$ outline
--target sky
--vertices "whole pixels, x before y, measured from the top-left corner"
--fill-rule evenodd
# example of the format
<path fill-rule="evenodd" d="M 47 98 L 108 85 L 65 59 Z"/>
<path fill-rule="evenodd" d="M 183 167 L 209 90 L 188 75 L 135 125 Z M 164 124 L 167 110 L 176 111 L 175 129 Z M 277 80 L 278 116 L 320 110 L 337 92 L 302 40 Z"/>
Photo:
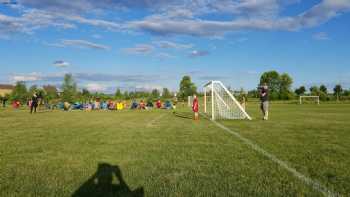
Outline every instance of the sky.
<path fill-rule="evenodd" d="M 331 90 L 335 84 L 341 83 L 345 88 L 350 88 L 350 0 L 183 0 L 140 0 L 136 1 L 120 0 L 0 0 L 0 82 L 13 84 L 17 81 L 24 81 L 29 85 L 36 84 L 40 85 L 49 84 L 60 86 L 65 73 L 72 73 L 80 88 L 109 93 L 114 92 L 117 87 L 123 90 L 144 90 L 167 87 L 174 91 L 178 89 L 179 83 L 183 75 L 190 75 L 199 88 L 209 80 L 219 80 L 234 89 L 256 89 L 261 73 L 274 69 L 281 73 L 287 72 L 294 80 L 293 87 L 326 84 Z"/>

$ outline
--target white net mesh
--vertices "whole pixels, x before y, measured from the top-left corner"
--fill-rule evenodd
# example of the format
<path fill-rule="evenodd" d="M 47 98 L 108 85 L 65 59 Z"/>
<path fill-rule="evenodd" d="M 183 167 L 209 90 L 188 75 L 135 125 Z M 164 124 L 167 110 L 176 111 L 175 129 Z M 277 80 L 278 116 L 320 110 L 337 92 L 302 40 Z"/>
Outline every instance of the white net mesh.
<path fill-rule="evenodd" d="M 216 120 L 221 119 L 251 119 L 250 117 L 245 111 L 242 106 L 228 90 L 224 86 L 221 82 L 217 81 L 213 81 L 206 85 L 205 88 L 206 95 L 205 98 L 205 105 L 206 113 L 213 117 L 211 118 Z"/>
<path fill-rule="evenodd" d="M 320 100 L 319 96 L 300 96 L 299 101 L 300 105 L 301 104 L 313 103 L 320 104 Z"/>

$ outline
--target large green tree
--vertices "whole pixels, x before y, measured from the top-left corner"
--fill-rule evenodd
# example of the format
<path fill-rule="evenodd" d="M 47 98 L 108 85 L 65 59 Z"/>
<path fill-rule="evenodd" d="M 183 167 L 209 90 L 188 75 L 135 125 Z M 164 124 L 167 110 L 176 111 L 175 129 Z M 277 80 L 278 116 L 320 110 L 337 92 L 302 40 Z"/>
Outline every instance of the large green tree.
<path fill-rule="evenodd" d="M 315 86 L 311 86 L 309 89 L 311 95 L 315 96 L 319 96 L 320 95 L 320 91 L 319 87 Z"/>
<path fill-rule="evenodd" d="M 336 97 L 338 102 L 340 99 L 340 97 L 343 91 L 342 86 L 339 84 L 338 84 L 334 87 L 333 92 L 334 90 L 334 94 Z"/>
<path fill-rule="evenodd" d="M 327 87 L 326 86 L 322 84 L 319 89 L 320 89 L 320 91 L 326 94 L 328 93 Z"/>
<path fill-rule="evenodd" d="M 120 89 L 118 88 L 115 93 L 115 98 L 118 99 L 122 99 L 123 97 L 123 95 Z"/>
<path fill-rule="evenodd" d="M 350 90 L 344 90 L 344 91 L 343 95 L 346 96 L 350 96 Z"/>
<path fill-rule="evenodd" d="M 275 100 L 279 98 L 280 82 L 280 77 L 278 72 L 276 71 L 270 71 L 263 73 L 260 79 L 260 85 L 262 85 L 266 83 L 268 85 L 269 89 L 270 98 L 271 100 Z"/>
<path fill-rule="evenodd" d="M 162 98 L 167 99 L 172 97 L 172 96 L 168 88 L 163 88 L 162 93 Z"/>
<path fill-rule="evenodd" d="M 295 90 L 295 94 L 297 94 L 299 96 L 304 95 L 306 91 L 306 90 L 305 86 L 302 86 L 300 87 Z"/>
<path fill-rule="evenodd" d="M 179 98 L 182 100 L 186 101 L 188 98 L 188 96 L 191 96 L 197 93 L 197 88 L 193 82 L 191 81 L 191 77 L 189 76 L 184 76 L 181 81 L 180 83 Z"/>
<path fill-rule="evenodd" d="M 124 99 L 130 99 L 130 96 L 128 91 L 125 91 L 123 95 Z"/>
<path fill-rule="evenodd" d="M 85 103 L 87 103 L 92 98 L 92 94 L 90 93 L 88 89 L 84 88 L 83 90 L 82 88 L 81 95 L 81 100 Z"/>
<path fill-rule="evenodd" d="M 269 71 L 262 74 L 260 78 L 260 85 L 267 84 L 269 88 L 270 94 L 270 98 L 271 100 L 282 99 L 290 99 L 293 97 L 293 93 L 291 92 L 291 88 L 293 81 L 293 79 L 286 73 L 282 73 L 281 75 L 276 71 L 272 70 L 274 71 Z"/>
<path fill-rule="evenodd" d="M 28 93 L 25 83 L 26 82 L 20 81 L 18 82 L 17 82 L 10 96 L 11 100 L 17 100 L 21 102 L 22 103 L 26 103 L 28 97 Z"/>
<path fill-rule="evenodd" d="M 45 90 L 46 95 L 46 99 L 48 100 L 57 99 L 58 97 L 58 92 L 56 86 L 52 85 L 44 85 L 43 88 L 44 92 Z"/>
<path fill-rule="evenodd" d="M 258 98 L 259 96 L 259 92 L 255 89 L 253 90 L 248 91 L 248 95 L 247 96 L 251 98 Z"/>
<path fill-rule="evenodd" d="M 62 86 L 62 94 L 61 98 L 63 102 L 68 102 L 73 103 L 75 101 L 75 97 L 77 93 L 77 85 L 75 81 L 74 80 L 73 76 L 71 74 L 67 74 L 64 76 L 64 80 Z"/>
<path fill-rule="evenodd" d="M 293 83 L 293 79 L 286 73 L 282 73 L 284 74 L 280 75 L 280 90 L 279 94 L 280 94 L 279 98 L 283 100 L 288 100 L 293 98 L 293 94 L 291 90 L 291 87 Z"/>
<path fill-rule="evenodd" d="M 280 76 L 278 72 L 276 71 L 268 71 L 263 73 L 260 78 L 260 85 L 263 85 L 265 83 L 268 85 L 270 90 L 273 91 L 277 92 L 279 91 L 280 81 Z"/>
<path fill-rule="evenodd" d="M 325 92 L 321 91 L 319 87 L 317 86 L 313 86 L 308 90 L 310 90 L 310 94 L 313 96 L 319 96 L 320 100 L 325 101 L 328 99 L 327 94 Z"/>
<path fill-rule="evenodd" d="M 329 99 L 328 95 L 328 91 L 326 86 L 325 85 L 321 85 L 319 88 L 319 92 L 320 100 L 325 101 Z"/>
<path fill-rule="evenodd" d="M 31 96 L 35 93 L 37 93 L 38 89 L 37 85 L 32 85 L 29 89 L 28 91 L 29 95 L 30 96 Z"/>
<path fill-rule="evenodd" d="M 151 93 L 151 97 L 154 99 L 161 97 L 160 96 L 160 91 L 157 89 L 153 89 Z M 147 95 L 144 96 L 147 97 Z"/>

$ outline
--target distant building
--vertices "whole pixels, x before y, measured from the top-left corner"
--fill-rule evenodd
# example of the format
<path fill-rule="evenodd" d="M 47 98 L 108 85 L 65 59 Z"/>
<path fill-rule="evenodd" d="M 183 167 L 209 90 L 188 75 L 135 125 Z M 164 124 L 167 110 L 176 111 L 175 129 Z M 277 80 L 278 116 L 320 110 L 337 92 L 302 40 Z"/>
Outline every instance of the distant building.
<path fill-rule="evenodd" d="M 14 88 L 14 86 L 12 85 L 4 84 L 0 84 L 0 96 L 5 96 L 7 94 L 11 94 Z"/>

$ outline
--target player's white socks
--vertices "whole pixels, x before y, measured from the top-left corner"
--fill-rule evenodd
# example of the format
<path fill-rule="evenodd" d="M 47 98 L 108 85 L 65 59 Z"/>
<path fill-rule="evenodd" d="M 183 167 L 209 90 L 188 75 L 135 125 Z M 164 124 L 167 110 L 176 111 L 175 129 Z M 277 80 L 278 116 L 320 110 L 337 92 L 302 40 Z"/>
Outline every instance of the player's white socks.
<path fill-rule="evenodd" d="M 264 120 L 268 120 L 268 111 L 265 112 Z"/>

